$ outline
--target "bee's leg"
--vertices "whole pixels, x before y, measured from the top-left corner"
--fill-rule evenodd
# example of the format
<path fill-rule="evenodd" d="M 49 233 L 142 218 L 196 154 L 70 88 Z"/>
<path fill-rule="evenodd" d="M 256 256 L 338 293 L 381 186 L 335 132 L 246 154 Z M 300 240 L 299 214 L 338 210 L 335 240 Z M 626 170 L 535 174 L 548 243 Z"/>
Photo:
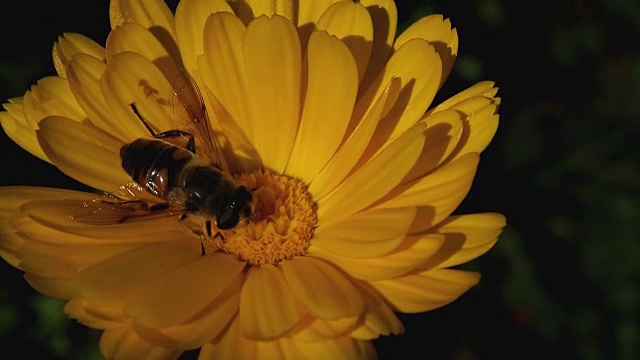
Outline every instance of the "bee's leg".
<path fill-rule="evenodd" d="M 203 239 L 206 236 L 200 231 L 192 228 L 184 223 L 184 220 L 188 217 L 188 213 L 184 213 L 182 214 L 181 214 L 178 220 L 179 223 L 188 229 L 195 234 L 199 236 L 201 247 L 201 254 L 202 256 L 206 255 Z"/>

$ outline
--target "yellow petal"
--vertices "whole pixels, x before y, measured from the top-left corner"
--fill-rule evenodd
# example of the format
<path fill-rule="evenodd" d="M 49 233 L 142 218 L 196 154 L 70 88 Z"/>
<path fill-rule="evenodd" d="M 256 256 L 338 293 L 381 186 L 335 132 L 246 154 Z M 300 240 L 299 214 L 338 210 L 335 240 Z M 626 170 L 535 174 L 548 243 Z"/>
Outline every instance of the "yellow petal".
<path fill-rule="evenodd" d="M 394 77 L 366 111 L 362 121 L 358 122 L 357 126 L 332 158 L 324 169 L 314 178 L 309 186 L 309 192 L 313 195 L 315 199 L 319 200 L 341 183 L 347 174 L 352 171 L 354 166 L 360 158 L 367 146 L 374 132 L 379 121 L 387 108 L 395 102 L 400 90 L 400 79 Z M 368 102 L 364 105 L 360 101 L 356 104 L 356 108 L 369 106 Z"/>
<path fill-rule="evenodd" d="M 368 206 L 385 195 L 399 183 L 413 166 L 421 151 L 425 139 L 422 133 L 425 128 L 419 124 L 408 131 L 390 145 L 382 152 L 355 172 L 333 193 L 319 200 L 317 213 L 318 219 L 329 223 L 333 221 L 350 215 Z"/>
<path fill-rule="evenodd" d="M 354 339 L 348 336 L 336 338 L 321 342 L 296 342 L 298 350 L 296 355 L 303 355 L 310 359 L 320 359 L 322 358 L 340 360 L 373 359 L 376 357 L 375 349 L 369 341 L 362 341 Z"/>
<path fill-rule="evenodd" d="M 119 149 L 123 144 L 95 127 L 79 123 L 63 117 L 49 117 L 41 122 L 38 132 L 38 138 L 43 149 L 54 165 L 66 174 L 81 182 L 94 188 L 109 192 L 117 191 L 121 185 L 131 182 L 130 177 L 122 170 Z"/>
<path fill-rule="evenodd" d="M 290 0 L 244 0 L 235 2 L 237 8 L 236 13 L 243 22 L 248 25 L 252 20 L 261 16 L 265 16 L 271 18 L 277 15 L 281 16 L 293 22 L 295 11 L 295 6 L 294 1 Z"/>
<path fill-rule="evenodd" d="M 87 54 L 99 60 L 104 60 L 105 56 L 105 48 L 84 35 L 75 33 L 64 33 L 54 45 L 52 55 L 55 69 L 60 77 L 66 78 L 66 68 L 71 58 L 77 54 Z"/>
<path fill-rule="evenodd" d="M 129 321 L 124 314 L 121 307 L 114 307 L 99 305 L 94 302 L 90 303 L 84 300 L 79 297 L 75 297 L 68 301 L 64 307 L 64 313 L 71 319 L 73 319 L 86 326 L 99 329 L 112 328 L 120 326 L 125 323 L 128 323 Z"/>
<path fill-rule="evenodd" d="M 9 138 L 21 147 L 33 155 L 47 162 L 51 162 L 42 149 L 37 139 L 36 134 L 37 125 L 32 125 L 28 123 L 24 114 L 24 109 L 22 103 L 8 103 L 3 105 L 6 111 L 0 112 L 0 124 Z"/>
<path fill-rule="evenodd" d="M 137 124 L 144 132 L 130 135 L 129 142 L 144 136 L 149 137 L 143 122 L 132 109 L 131 104 L 134 104 L 139 115 L 152 129 L 157 134 L 168 130 L 183 129 L 187 131 L 189 124 L 193 121 L 189 105 L 182 101 L 177 95 L 176 78 L 169 80 L 164 75 L 154 64 L 137 53 L 126 52 L 115 55 L 102 79 L 102 88 L 107 103 L 120 121 L 130 121 Z M 197 101 L 199 105 L 199 99 L 192 99 Z"/>
<path fill-rule="evenodd" d="M 224 12 L 219 12 L 210 16 L 206 22 L 204 33 L 204 55 L 200 57 L 198 63 L 203 79 L 204 86 L 210 91 L 224 109 L 250 139 L 254 139 L 250 113 L 251 109 L 247 105 L 247 100 L 249 96 L 242 43 L 247 29 L 235 15 Z"/>
<path fill-rule="evenodd" d="M 400 77 L 402 81 L 402 89 L 395 105 L 381 121 L 371 142 L 369 153 L 373 154 L 386 144 L 396 138 L 419 120 L 431 104 L 439 85 L 442 73 L 442 67 L 441 62 L 433 46 L 423 39 L 412 39 L 395 52 L 383 70 L 380 81 L 375 83 L 385 84 L 391 77 Z"/>
<path fill-rule="evenodd" d="M 337 222 L 326 224 L 320 219 L 319 225 L 314 231 L 312 242 L 313 246 L 339 255 L 358 258 L 367 258 L 381 255 L 387 253 L 398 246 L 407 233 L 415 215 L 415 208 L 407 207 L 408 208 L 377 210 L 366 210 L 344 218 L 338 218 Z M 310 253 L 314 252 L 311 247 Z"/>
<path fill-rule="evenodd" d="M 361 315 L 342 318 L 335 320 L 329 320 L 315 319 L 309 324 L 303 323 L 305 324 L 298 329 L 294 329 L 296 339 L 305 342 L 312 342 L 323 341 L 347 335 L 361 323 Z"/>
<path fill-rule="evenodd" d="M 135 322 L 143 326 L 156 327 L 162 327 L 186 321 L 198 313 L 215 299 L 237 278 L 246 264 L 226 254 L 217 254 L 202 256 L 196 259 L 146 282 L 144 286 L 140 288 L 128 298 L 125 312 L 133 318 Z M 209 277 L 215 281 L 206 282 Z"/>
<path fill-rule="evenodd" d="M 296 30 L 290 21 L 276 14 L 272 19 L 259 17 L 248 26 L 244 40 L 244 55 L 247 73 L 248 93 L 248 105 L 252 107 L 252 124 L 254 144 L 263 161 L 264 166 L 279 172 L 284 170 L 294 143 L 299 121 L 300 107 L 301 59 L 300 44 Z"/>
<path fill-rule="evenodd" d="M 345 1 L 343 0 L 316 0 L 314 1 L 307 1 L 299 2 L 298 7 L 297 19 L 296 23 L 300 37 L 302 48 L 305 49 L 311 32 L 316 29 L 316 24 L 324 12 L 333 4 L 340 1 Z"/>
<path fill-rule="evenodd" d="M 197 348 L 219 336 L 222 331 L 226 329 L 230 321 L 237 313 L 240 297 L 241 289 L 244 279 L 242 276 L 238 276 L 233 283 L 226 288 L 223 292 L 203 309 L 200 314 L 196 315 L 191 321 L 161 329 L 151 328 L 136 327 L 138 333 L 144 338 L 153 343 L 159 343 L 168 348 L 181 349 L 186 349 Z"/>
<path fill-rule="evenodd" d="M 310 314 L 321 319 L 334 320 L 360 314 L 363 310 L 363 301 L 351 281 L 343 275 L 333 266 L 324 262 L 308 257 L 300 257 L 281 262 L 281 269 L 292 293 L 307 309 Z"/>
<path fill-rule="evenodd" d="M 363 78 L 368 66 L 372 45 L 374 33 L 373 24 L 369 13 L 362 4 L 357 2 L 343 1 L 334 4 L 327 9 L 318 20 L 317 29 L 326 31 L 329 34 L 335 36 L 346 44 L 351 52 L 357 65 L 358 77 L 358 82 Z"/>
<path fill-rule="evenodd" d="M 165 360 L 176 359 L 181 355 L 183 351 L 166 349 L 149 343 L 141 338 L 128 324 L 124 326 L 106 329 L 103 333 L 100 339 L 100 353 L 108 359 L 128 359 L 151 360 Z"/>
<path fill-rule="evenodd" d="M 496 242 L 498 236 L 501 232 L 506 223 L 504 215 L 494 213 L 480 213 L 475 214 L 456 216 L 452 216 L 448 218 L 439 225 L 436 231 L 445 236 L 445 241 L 443 247 L 440 251 L 446 260 L 437 264 L 439 268 L 450 267 L 465 263 L 478 257 L 488 251 Z"/>
<path fill-rule="evenodd" d="M 440 14 L 427 16 L 410 25 L 403 33 L 399 35 L 394 44 L 395 49 L 399 48 L 410 39 L 419 38 L 426 40 L 434 46 L 441 59 L 443 72 L 442 79 L 440 85 L 445 81 L 452 69 L 454 64 L 458 49 L 458 42 L 457 31 L 451 28 L 451 23 L 449 19 L 444 19 Z"/>
<path fill-rule="evenodd" d="M 144 286 L 150 281 L 158 277 L 162 277 L 173 269 L 200 257 L 199 247 L 188 246 L 189 244 L 176 241 L 150 246 L 139 246 L 135 249 L 131 249 L 90 264 L 82 264 L 75 262 L 73 252 L 69 250 L 65 256 L 53 257 L 41 256 L 40 261 L 53 261 L 48 267 L 52 270 L 56 269 L 60 276 L 53 272 L 48 274 L 36 275 L 29 272 L 25 275 L 31 285 L 40 291 L 51 296 L 62 298 L 70 298 L 81 294 L 82 298 L 90 302 L 96 302 L 104 305 L 123 306 L 128 295 Z M 36 258 L 40 253 L 34 251 L 25 255 Z M 77 265 L 82 265 L 84 268 L 77 268 Z M 62 274 L 66 268 L 68 273 Z M 46 263 L 38 266 L 46 266 Z M 109 247 L 107 242 L 104 246 Z"/>
<path fill-rule="evenodd" d="M 404 333 L 404 328 L 402 323 L 398 318 L 393 311 L 370 287 L 365 284 L 360 284 L 359 288 L 365 301 L 366 311 L 362 322 L 358 328 L 351 332 L 350 336 L 359 340 L 369 340 L 377 338 L 381 335 L 398 335 Z"/>
<path fill-rule="evenodd" d="M 495 87 L 495 83 L 490 81 L 484 81 L 477 83 L 444 101 L 437 106 L 430 110 L 429 113 L 433 113 L 447 109 L 451 108 L 455 105 L 473 97 L 481 97 L 494 98 L 496 93 L 498 89 Z"/>
<path fill-rule="evenodd" d="M 457 207 L 467 194 L 474 178 L 479 160 L 478 153 L 470 153 L 453 162 L 446 164 L 423 178 L 397 188 L 388 195 L 387 200 L 377 205 L 376 208 L 389 208 L 419 206 L 426 206 L 430 208 L 432 217 L 428 223 L 432 225 L 436 224 L 448 216 Z"/>
<path fill-rule="evenodd" d="M 371 282 L 371 284 L 393 307 L 395 311 L 399 311 L 405 313 L 415 313 L 427 311 L 446 305 L 456 299 L 479 281 L 480 277 L 478 273 L 447 269 L 436 269 L 402 277 L 390 280 Z"/>
<path fill-rule="evenodd" d="M 421 120 L 427 125 L 424 135 L 426 140 L 421 154 L 415 165 L 403 180 L 404 184 L 424 176 L 447 160 L 458 144 L 459 140 L 463 133 L 463 115 L 455 111 L 451 110 L 437 113 Z"/>
<path fill-rule="evenodd" d="M 342 269 L 355 278 L 370 281 L 374 281 L 394 278 L 408 273 L 416 269 L 421 265 L 440 249 L 445 241 L 445 237 L 439 234 L 430 234 L 432 235 L 419 237 L 415 236 L 409 238 L 404 241 L 401 246 L 382 256 L 366 258 L 347 257 L 328 252 L 314 251 L 308 252 L 312 256 L 316 256 L 334 264 Z"/>
<path fill-rule="evenodd" d="M 183 0 L 178 3 L 175 15 L 175 22 L 177 38 L 184 65 L 188 72 L 194 73 L 197 68 L 197 57 L 204 53 L 203 46 L 203 42 L 205 23 L 210 15 L 219 12 L 232 12 L 231 8 L 227 2 L 223 0 Z"/>
<path fill-rule="evenodd" d="M 117 28 L 109 34 L 106 44 L 106 51 L 107 61 L 111 64 L 115 55 L 125 52 L 134 52 L 141 55 L 145 58 L 153 63 L 164 75 L 170 82 L 175 82 L 176 78 L 182 73 L 182 65 L 179 64 L 180 59 L 174 60 L 163 45 L 153 34 L 151 30 L 147 29 L 136 23 L 126 23 Z"/>
<path fill-rule="evenodd" d="M 392 44 L 396 36 L 397 18 L 398 17 L 396 5 L 394 0 L 361 0 L 358 2 L 366 7 L 370 14 L 373 24 L 374 32 L 373 43 L 367 71 L 365 77 L 361 82 L 361 88 L 368 89 L 376 78 L 389 59 L 392 48 Z"/>
<path fill-rule="evenodd" d="M 326 164 L 337 149 L 343 138 L 355 102 L 358 86 L 356 75 L 356 65 L 347 47 L 340 41 L 324 32 L 314 32 L 310 38 L 307 57 L 308 69 L 308 78 L 304 104 L 299 131 L 285 173 L 310 182 L 313 178 Z M 326 81 L 327 74 L 331 74 L 332 82 Z"/>
<path fill-rule="evenodd" d="M 49 116 L 63 116 L 77 121 L 81 121 L 85 119 L 86 115 L 75 100 L 68 83 L 65 79 L 50 76 L 39 80 L 37 85 L 33 86 L 30 91 L 25 94 L 24 101 L 24 111 L 26 119 L 30 126 L 36 128 L 38 123 L 43 119 Z"/>
<path fill-rule="evenodd" d="M 112 0 L 110 3 L 110 17 L 111 29 L 114 30 L 119 26 L 125 23 L 132 22 L 136 23 L 146 28 L 153 28 L 159 38 L 164 38 L 169 41 L 165 45 L 170 46 L 171 39 L 175 39 L 174 18 L 173 14 L 164 0 Z"/>
<path fill-rule="evenodd" d="M 453 110 L 467 115 L 464 121 L 465 125 L 465 130 L 461 137 L 460 141 L 451 158 L 456 159 L 470 152 L 475 152 L 480 153 L 486 148 L 491 141 L 497 130 L 499 119 L 499 115 L 497 114 L 498 104 L 492 99 L 483 97 L 467 99 L 451 108 Z"/>
<path fill-rule="evenodd" d="M 93 57 L 83 54 L 78 54 L 72 59 L 67 68 L 67 74 L 70 87 L 80 106 L 85 112 L 92 123 L 105 132 L 110 134 L 117 139 L 121 139 L 123 143 L 131 139 L 131 134 L 138 134 L 138 136 L 144 136 L 146 134 L 140 124 L 132 121 L 113 121 L 117 118 L 105 101 L 100 85 L 100 79 L 106 70 L 107 65 L 101 61 Z"/>
<path fill-rule="evenodd" d="M 249 339 L 262 340 L 272 340 L 281 336 L 294 327 L 303 315 L 303 309 L 292 294 L 281 270 L 273 265 L 268 264 L 260 267 L 251 267 L 248 272 L 247 279 L 242 291 L 240 306 L 240 323 L 242 336 Z"/>

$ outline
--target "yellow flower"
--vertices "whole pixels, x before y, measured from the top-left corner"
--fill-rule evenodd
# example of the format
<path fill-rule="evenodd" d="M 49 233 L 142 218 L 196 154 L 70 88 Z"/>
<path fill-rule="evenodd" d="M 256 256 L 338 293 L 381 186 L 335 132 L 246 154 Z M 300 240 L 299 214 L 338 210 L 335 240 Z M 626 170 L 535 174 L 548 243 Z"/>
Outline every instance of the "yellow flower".
<path fill-rule="evenodd" d="M 103 331 L 99 347 L 106 358 L 175 358 L 187 350 L 200 348 L 200 358 L 374 359 L 373 338 L 404 332 L 395 312 L 412 313 L 427 311 L 450 303 L 479 281 L 479 274 L 452 268 L 479 256 L 491 248 L 505 223 L 501 214 L 451 215 L 469 191 L 481 153 L 497 130 L 499 100 L 493 82 L 481 82 L 432 108 L 432 100 L 452 68 L 459 43 L 449 20 L 437 15 L 423 17 L 396 38 L 396 8 L 392 0 L 332 1 L 262 1 L 182 0 L 174 13 L 160 0 L 112 0 L 110 8 L 111 32 L 104 47 L 79 34 L 64 34 L 54 46 L 53 57 L 58 76 L 43 78 L 21 98 L 11 99 L 0 116 L 3 129 L 20 146 L 85 184 L 113 196 L 49 188 L 7 187 L 0 189 L 0 253 L 7 262 L 24 271 L 27 281 L 42 294 L 67 300 L 65 311 L 72 319 Z M 205 229 L 211 213 L 192 206 L 185 210 L 180 196 L 152 193 L 143 187 L 152 176 L 139 169 L 126 172 L 119 151 L 124 145 L 178 129 L 183 141 L 195 135 L 195 158 L 220 165 L 233 188 L 245 187 L 251 194 L 246 218 L 239 204 L 224 207 L 241 218 L 231 226 Z M 140 167 L 147 161 L 166 178 L 166 170 L 181 169 L 175 162 L 160 162 L 160 155 L 149 151 L 147 158 L 123 156 Z M 173 154 L 179 153 L 173 145 L 162 145 Z M 213 131 L 204 129 L 209 119 Z"/>

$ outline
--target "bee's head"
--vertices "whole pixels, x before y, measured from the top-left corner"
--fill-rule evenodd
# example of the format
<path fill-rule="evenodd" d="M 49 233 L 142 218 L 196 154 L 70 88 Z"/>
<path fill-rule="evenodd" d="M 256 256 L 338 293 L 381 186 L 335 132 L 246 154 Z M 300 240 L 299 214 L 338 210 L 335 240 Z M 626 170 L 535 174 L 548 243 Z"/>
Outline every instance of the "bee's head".
<path fill-rule="evenodd" d="M 245 214 L 247 210 L 252 197 L 251 193 L 243 186 L 236 188 L 232 195 L 225 200 L 225 202 L 216 215 L 216 226 L 220 229 L 225 230 L 230 229 L 236 226 L 240 219 L 241 214 Z"/>

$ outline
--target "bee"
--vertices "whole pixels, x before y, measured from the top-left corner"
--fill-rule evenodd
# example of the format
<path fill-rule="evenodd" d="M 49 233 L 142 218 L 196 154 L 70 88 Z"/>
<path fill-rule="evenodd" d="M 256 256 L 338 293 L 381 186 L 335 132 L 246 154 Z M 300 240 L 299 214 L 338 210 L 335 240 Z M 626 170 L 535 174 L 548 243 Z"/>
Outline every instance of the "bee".
<path fill-rule="evenodd" d="M 119 223 L 135 220 L 147 216 L 156 216 L 161 213 L 179 214 L 178 222 L 182 223 L 189 215 L 197 215 L 204 219 L 204 231 L 186 226 L 193 232 L 201 236 L 201 244 L 202 255 L 206 255 L 202 237 L 212 238 L 217 237 L 224 239 L 221 233 L 212 234 L 212 220 L 218 229 L 225 230 L 234 228 L 242 218 L 251 216 L 250 203 L 253 195 L 245 187 L 236 185 L 228 171 L 223 170 L 221 158 L 217 156 L 217 146 L 203 100 L 195 82 L 190 76 L 186 75 L 190 79 L 190 83 L 184 85 L 181 91 L 191 91 L 179 100 L 190 114 L 189 127 L 195 134 L 185 130 L 174 129 L 156 134 L 140 114 L 135 103 L 129 105 L 151 135 L 147 138 L 139 138 L 122 146 L 120 150 L 121 166 L 138 187 L 164 201 L 159 203 L 150 204 L 141 199 L 125 200 L 100 200 L 101 206 L 108 205 L 109 211 L 94 212 L 99 219 L 88 220 L 78 216 L 79 221 L 87 223 Z M 196 135 L 200 141 L 203 149 L 213 154 L 207 158 L 199 155 L 196 151 Z M 186 104 L 182 102 L 199 98 L 199 103 Z M 215 155 L 215 162 L 209 161 Z"/>

